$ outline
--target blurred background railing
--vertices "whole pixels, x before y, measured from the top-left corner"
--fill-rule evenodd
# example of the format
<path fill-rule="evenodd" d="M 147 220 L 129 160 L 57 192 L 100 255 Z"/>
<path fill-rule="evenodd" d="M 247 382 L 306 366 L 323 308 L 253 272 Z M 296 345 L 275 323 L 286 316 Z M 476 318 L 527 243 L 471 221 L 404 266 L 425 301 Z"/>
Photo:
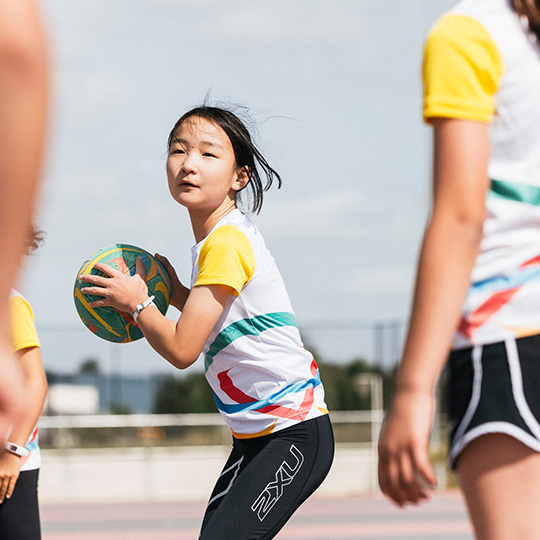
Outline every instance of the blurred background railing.
<path fill-rule="evenodd" d="M 231 446 L 231 433 L 219 413 L 206 413 L 204 414 L 152 414 L 106 415 L 50 416 L 42 417 L 39 422 L 40 446 L 44 449 L 64 449 L 135 447 L 158 446 L 209 446 L 218 445 Z M 349 443 L 369 445 L 376 439 L 383 416 L 383 410 L 370 410 L 366 411 L 337 411 L 330 413 L 337 444 L 345 444 Z"/>

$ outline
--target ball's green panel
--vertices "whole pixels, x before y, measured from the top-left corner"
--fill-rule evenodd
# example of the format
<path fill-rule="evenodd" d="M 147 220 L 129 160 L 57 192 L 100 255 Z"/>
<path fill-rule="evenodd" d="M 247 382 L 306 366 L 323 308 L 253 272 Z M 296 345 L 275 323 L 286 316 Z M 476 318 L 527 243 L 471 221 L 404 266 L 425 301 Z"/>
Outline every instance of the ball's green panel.
<path fill-rule="evenodd" d="M 105 263 L 117 270 L 130 275 L 135 274 L 135 261 L 141 256 L 144 263 L 149 295 L 155 295 L 154 302 L 162 314 L 166 313 L 170 300 L 171 287 L 168 275 L 164 268 L 158 260 L 145 250 L 134 246 L 123 244 L 113 244 L 97 251 L 83 264 L 78 272 L 74 288 L 74 298 L 77 311 L 83 323 L 96 335 L 109 341 L 123 343 L 134 341 L 144 337 L 141 331 L 129 313 L 121 312 L 111 307 L 91 308 L 87 304 L 101 297 L 83 294 L 80 290 L 90 285 L 81 280 L 79 276 L 91 274 L 104 276 L 105 275 L 94 268 L 95 263 Z"/>

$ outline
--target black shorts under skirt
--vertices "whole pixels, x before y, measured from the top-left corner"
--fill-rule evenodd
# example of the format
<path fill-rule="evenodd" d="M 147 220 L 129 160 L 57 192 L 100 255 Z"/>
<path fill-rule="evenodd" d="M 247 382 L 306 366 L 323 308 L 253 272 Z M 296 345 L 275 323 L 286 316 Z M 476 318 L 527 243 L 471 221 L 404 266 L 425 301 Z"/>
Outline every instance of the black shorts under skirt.
<path fill-rule="evenodd" d="M 512 436 L 534 450 L 540 452 L 540 334 L 517 339 L 511 338 L 501 342 L 454 351 L 450 354 L 449 367 L 448 397 L 450 429 L 450 465 L 454 470 L 459 455 L 468 443 L 484 434 L 493 433 L 502 433 Z"/>

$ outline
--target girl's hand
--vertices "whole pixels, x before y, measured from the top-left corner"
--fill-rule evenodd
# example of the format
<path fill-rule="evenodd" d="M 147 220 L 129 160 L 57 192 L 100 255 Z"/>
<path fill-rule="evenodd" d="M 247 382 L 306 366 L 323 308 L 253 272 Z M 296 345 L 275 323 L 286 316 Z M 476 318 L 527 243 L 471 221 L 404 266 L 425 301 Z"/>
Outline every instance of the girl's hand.
<path fill-rule="evenodd" d="M 148 288 L 145 280 L 146 276 L 145 271 L 144 264 L 140 256 L 136 261 L 136 273 L 132 276 L 128 275 L 116 270 L 107 264 L 97 263 L 93 267 L 109 276 L 85 275 L 81 276 L 81 280 L 92 285 L 81 289 L 83 293 L 102 297 L 104 298 L 89 303 L 89 307 L 103 307 L 108 306 L 133 314 L 138 304 L 143 302 L 148 299 Z"/>
<path fill-rule="evenodd" d="M 8 499 L 11 497 L 20 473 L 21 459 L 20 457 L 7 451 L 5 451 L 0 457 L 0 503 L 3 503 L 6 498 Z"/>
<path fill-rule="evenodd" d="M 379 463 L 378 467 L 379 481 L 382 492 L 401 507 L 408 503 L 416 504 L 421 501 L 429 498 L 429 490 L 437 486 L 437 478 L 429 460 L 428 447 L 434 408 L 434 398 L 430 395 L 421 395 L 416 392 L 407 393 L 405 391 L 396 393 L 393 405 L 385 420 L 379 442 Z"/>
<path fill-rule="evenodd" d="M 172 305 L 180 311 L 182 311 L 190 291 L 189 289 L 182 285 L 175 270 L 166 257 L 163 256 L 156 253 L 155 256 L 164 267 L 168 274 L 171 285 L 171 295 L 170 304 Z"/>

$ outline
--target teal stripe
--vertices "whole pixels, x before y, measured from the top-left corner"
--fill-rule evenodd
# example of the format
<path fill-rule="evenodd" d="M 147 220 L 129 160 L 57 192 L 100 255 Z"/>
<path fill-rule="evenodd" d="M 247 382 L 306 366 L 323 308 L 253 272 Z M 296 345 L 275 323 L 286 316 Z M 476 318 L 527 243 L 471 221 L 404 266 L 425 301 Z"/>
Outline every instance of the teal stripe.
<path fill-rule="evenodd" d="M 247 335 L 258 335 L 262 332 L 269 329 L 278 327 L 289 326 L 297 327 L 294 315 L 288 312 L 276 312 L 262 315 L 247 319 L 243 319 L 231 324 L 221 331 L 216 337 L 205 356 L 205 371 L 207 371 L 213 361 L 215 356 L 223 349 L 237 339 Z"/>
<path fill-rule="evenodd" d="M 491 188 L 487 196 L 514 201 L 540 206 L 540 188 L 535 186 L 514 182 L 508 182 L 496 180 L 491 180 Z"/>

